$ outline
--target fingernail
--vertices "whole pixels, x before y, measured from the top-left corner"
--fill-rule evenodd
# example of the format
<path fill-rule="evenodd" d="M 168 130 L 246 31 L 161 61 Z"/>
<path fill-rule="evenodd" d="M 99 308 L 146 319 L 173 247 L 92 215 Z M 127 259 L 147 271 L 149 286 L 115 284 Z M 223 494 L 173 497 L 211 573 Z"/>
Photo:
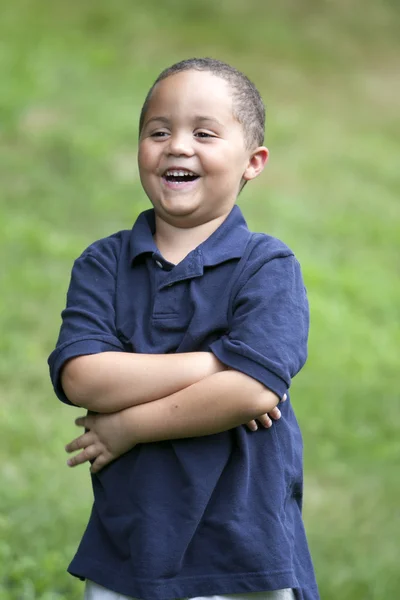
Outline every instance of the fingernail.
<path fill-rule="evenodd" d="M 67 462 L 67 466 L 72 466 L 72 461 L 70 458 Z"/>
<path fill-rule="evenodd" d="M 287 400 L 287 396 L 285 393 L 282 398 L 282 402 L 286 401 Z"/>
<path fill-rule="evenodd" d="M 256 423 L 254 426 L 253 424 L 253 431 L 257 431 L 258 429 L 258 427 Z"/>

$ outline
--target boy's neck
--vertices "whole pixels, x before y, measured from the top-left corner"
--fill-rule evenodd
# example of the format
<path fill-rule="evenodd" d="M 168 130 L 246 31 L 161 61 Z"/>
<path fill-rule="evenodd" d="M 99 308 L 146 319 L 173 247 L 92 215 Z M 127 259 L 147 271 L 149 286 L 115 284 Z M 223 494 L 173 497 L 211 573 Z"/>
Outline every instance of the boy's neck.
<path fill-rule="evenodd" d="M 156 232 L 154 236 L 154 240 L 160 252 L 165 259 L 173 264 L 178 264 L 193 250 L 208 238 L 222 223 L 229 216 L 225 214 L 210 221 L 194 227 L 184 228 L 172 225 L 161 219 L 156 214 Z"/>

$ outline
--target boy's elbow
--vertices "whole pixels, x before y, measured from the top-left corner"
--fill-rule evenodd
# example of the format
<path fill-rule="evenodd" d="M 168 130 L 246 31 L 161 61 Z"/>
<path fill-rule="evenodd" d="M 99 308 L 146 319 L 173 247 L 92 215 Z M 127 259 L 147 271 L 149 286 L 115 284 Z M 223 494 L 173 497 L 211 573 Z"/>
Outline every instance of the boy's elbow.
<path fill-rule="evenodd" d="M 88 410 L 95 410 L 93 403 L 93 397 L 95 397 L 93 386 L 90 382 L 90 378 L 88 378 L 87 365 L 85 360 L 86 356 L 80 356 L 75 358 L 70 359 L 64 366 L 61 373 L 61 382 L 63 390 L 69 401 L 76 406 L 84 408 Z"/>
<path fill-rule="evenodd" d="M 255 397 L 254 407 L 255 415 L 258 416 L 265 414 L 271 411 L 280 401 L 279 396 L 269 389 L 262 384 L 259 384 L 263 387 Z"/>
<path fill-rule="evenodd" d="M 269 412 L 277 406 L 281 399 L 276 393 L 259 381 L 253 380 L 254 384 L 253 383 L 255 392 L 252 398 L 251 407 L 252 415 L 250 420 L 254 419 Z"/>
<path fill-rule="evenodd" d="M 231 377 L 231 383 L 236 391 L 240 390 L 240 396 L 242 400 L 243 410 L 246 413 L 245 418 L 249 421 L 256 418 L 261 415 L 269 412 L 279 403 L 280 399 L 276 394 L 259 381 L 248 375 L 235 370 L 229 370 L 227 377 Z"/>

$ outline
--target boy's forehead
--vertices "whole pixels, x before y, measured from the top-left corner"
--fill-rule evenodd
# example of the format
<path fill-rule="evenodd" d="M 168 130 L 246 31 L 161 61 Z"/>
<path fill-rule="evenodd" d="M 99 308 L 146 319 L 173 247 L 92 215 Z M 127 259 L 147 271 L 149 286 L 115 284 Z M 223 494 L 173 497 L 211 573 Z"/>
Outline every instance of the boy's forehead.
<path fill-rule="evenodd" d="M 164 110 L 178 112 L 193 113 L 202 116 L 210 116 L 218 119 L 218 115 L 223 116 L 233 116 L 233 101 L 231 89 L 227 81 L 207 71 L 188 70 L 172 75 L 161 81 L 156 85 L 151 96 L 147 112 L 148 117 L 150 112 Z"/>

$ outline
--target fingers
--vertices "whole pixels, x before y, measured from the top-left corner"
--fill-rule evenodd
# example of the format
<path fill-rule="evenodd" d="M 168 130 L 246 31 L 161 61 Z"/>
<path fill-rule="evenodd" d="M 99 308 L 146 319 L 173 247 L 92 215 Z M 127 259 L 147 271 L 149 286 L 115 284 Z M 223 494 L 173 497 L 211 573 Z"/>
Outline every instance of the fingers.
<path fill-rule="evenodd" d="M 266 428 L 267 428 L 271 427 L 272 423 L 272 421 L 268 414 L 265 414 L 258 417 L 257 418 L 257 419 L 260 423 L 262 425 Z M 253 420 L 249 422 L 245 425 L 252 431 L 257 431 L 258 429 L 258 425 L 256 421 L 257 420 Z M 273 417 L 276 418 L 280 418 L 278 417 Z"/>
<path fill-rule="evenodd" d="M 82 416 L 75 419 L 75 425 L 83 427 L 85 427 L 86 429 L 90 429 L 93 422 L 93 418 L 89 415 L 84 415 L 86 416 Z"/>
<path fill-rule="evenodd" d="M 252 431 L 256 431 L 258 428 L 258 426 L 255 420 L 253 420 L 249 422 L 245 425 Z"/>
<path fill-rule="evenodd" d="M 96 458 L 91 466 L 90 471 L 90 472 L 94 474 L 98 472 L 104 467 L 110 463 L 113 459 L 110 454 L 107 458 L 107 456 L 103 454 L 101 454 Z"/>
<path fill-rule="evenodd" d="M 257 421 L 265 428 L 271 428 L 273 420 L 279 420 L 281 417 L 281 413 L 280 409 L 276 406 L 267 413 L 257 417 Z M 257 431 L 258 427 L 256 420 L 252 420 L 245 425 L 252 431 Z M 287 400 L 287 396 L 288 395 L 284 394 L 280 402 L 284 402 Z"/>
<path fill-rule="evenodd" d="M 94 440 L 94 437 L 90 431 L 89 431 L 76 438 L 65 446 L 65 451 L 69 453 L 77 451 L 92 445 Z"/>
<path fill-rule="evenodd" d="M 82 451 L 67 460 L 67 466 L 74 467 L 89 461 L 92 461 L 91 472 L 96 473 L 110 462 L 112 461 L 112 457 L 104 454 L 104 449 L 102 445 L 98 443 L 98 438 L 90 429 L 94 419 L 89 415 L 79 417 L 75 420 L 75 424 L 89 430 L 73 440 L 68 444 L 65 447 L 66 452 L 71 453 L 82 449 Z"/>
<path fill-rule="evenodd" d="M 272 425 L 272 421 L 268 413 L 262 415 L 257 418 L 260 423 L 260 424 L 266 428 L 270 428 Z"/>
<path fill-rule="evenodd" d="M 67 462 L 68 466 L 73 467 L 86 462 L 96 459 L 99 453 L 99 449 L 94 445 L 90 445 L 82 450 L 83 451 L 70 458 Z"/>
<path fill-rule="evenodd" d="M 94 459 L 98 456 L 100 450 L 95 444 L 95 436 L 89 431 L 75 439 L 65 446 L 65 450 L 69 453 L 81 450 L 83 450 L 67 460 L 67 466 L 73 467 L 84 463 Z"/>
<path fill-rule="evenodd" d="M 274 420 L 276 420 L 280 419 L 281 415 L 281 412 L 278 407 L 274 407 L 268 414 L 270 415 L 268 416 Z"/>

